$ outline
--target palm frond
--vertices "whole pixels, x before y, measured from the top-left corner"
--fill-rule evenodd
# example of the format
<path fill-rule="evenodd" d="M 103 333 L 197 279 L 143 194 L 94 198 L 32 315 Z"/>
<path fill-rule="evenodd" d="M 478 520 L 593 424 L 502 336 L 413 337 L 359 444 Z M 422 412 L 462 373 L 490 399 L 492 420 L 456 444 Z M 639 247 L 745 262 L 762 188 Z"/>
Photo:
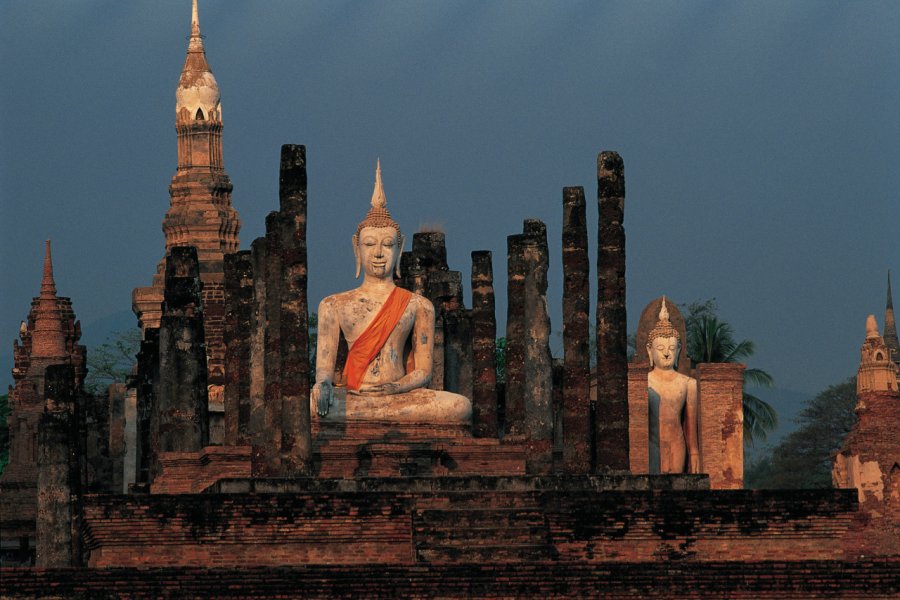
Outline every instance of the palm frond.
<path fill-rule="evenodd" d="M 749 368 L 744 371 L 743 375 L 745 384 L 747 384 L 758 387 L 770 388 L 774 387 L 774 378 L 764 370 L 756 368 Z"/>
<path fill-rule="evenodd" d="M 773 431 L 777 427 L 778 421 L 777 413 L 771 405 L 759 398 L 747 393 L 743 393 L 744 429 L 744 436 L 745 442 L 752 445 L 758 441 L 762 442 L 766 441 L 769 432 Z"/>

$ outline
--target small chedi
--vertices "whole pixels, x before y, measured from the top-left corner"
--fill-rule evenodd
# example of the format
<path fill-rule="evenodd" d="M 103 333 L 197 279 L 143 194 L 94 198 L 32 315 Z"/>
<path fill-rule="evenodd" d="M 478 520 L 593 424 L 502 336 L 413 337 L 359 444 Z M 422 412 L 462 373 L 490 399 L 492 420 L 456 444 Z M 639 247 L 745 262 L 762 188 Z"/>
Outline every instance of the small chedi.
<path fill-rule="evenodd" d="M 665 299 L 663 298 L 657 325 L 650 331 L 646 348 L 652 370 L 648 375 L 648 397 L 649 467 L 650 473 L 700 473 L 700 464 L 698 433 L 698 401 L 697 380 L 675 371 L 674 366 L 681 349 L 681 337 L 669 320 Z"/>
<path fill-rule="evenodd" d="M 435 309 L 429 299 L 394 285 L 394 274 L 400 278 L 399 262 L 404 242 L 399 226 L 387 210 L 379 160 L 376 170 L 376 179 L 369 212 L 352 237 L 357 279 L 363 273 L 363 283 L 356 289 L 327 297 L 319 305 L 318 342 L 315 384 L 311 393 L 311 408 L 323 421 L 369 421 L 391 423 L 438 423 L 471 425 L 472 402 L 464 396 L 445 391 L 426 389 L 433 376 L 433 364 Z M 343 373 L 346 384 L 343 389 L 334 389 L 334 375 L 341 332 L 349 346 Z"/>

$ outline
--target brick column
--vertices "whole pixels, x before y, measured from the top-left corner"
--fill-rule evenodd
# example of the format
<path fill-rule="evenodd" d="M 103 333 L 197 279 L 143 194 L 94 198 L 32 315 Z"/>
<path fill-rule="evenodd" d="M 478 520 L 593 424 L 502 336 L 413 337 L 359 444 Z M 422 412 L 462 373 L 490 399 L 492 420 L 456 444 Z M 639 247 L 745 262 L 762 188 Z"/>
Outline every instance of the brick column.
<path fill-rule="evenodd" d="M 282 435 L 281 445 L 282 475 L 297 475 L 309 472 L 312 449 L 311 438 L 308 335 L 307 260 L 306 229 L 307 217 L 307 180 L 305 146 L 282 145 L 279 185 L 281 222 L 281 258 L 282 282 L 279 318 L 281 355 Z"/>
<path fill-rule="evenodd" d="M 174 247 L 166 259 L 165 298 L 159 336 L 159 351 L 158 436 L 160 452 L 196 452 L 209 444 L 209 433 L 206 361 L 200 279 L 197 252 L 194 247 Z"/>
<path fill-rule="evenodd" d="M 597 167 L 599 216 L 598 237 L 598 270 L 597 329 L 598 380 L 595 425 L 595 467 L 599 470 L 607 469 L 626 470 L 629 466 L 628 410 L 627 401 L 627 342 L 624 215 L 625 185 L 623 162 L 618 153 L 605 151 L 599 154 Z"/>
<path fill-rule="evenodd" d="M 525 269 L 524 286 L 524 350 L 525 432 L 528 438 L 526 460 L 526 471 L 530 474 L 549 474 L 552 470 L 552 449 L 553 427 L 552 398 L 552 360 L 549 346 L 550 326 L 546 295 L 548 286 L 547 275 L 549 264 L 549 255 L 545 223 L 537 220 L 525 220 L 525 241 L 522 258 Z"/>
<path fill-rule="evenodd" d="M 135 462 L 136 466 L 135 483 L 149 483 L 158 472 L 159 430 L 160 342 L 160 330 L 156 328 L 146 328 L 138 356 L 138 375 L 135 382 L 136 410 L 136 425 L 134 434 L 136 442 Z"/>
<path fill-rule="evenodd" d="M 695 373 L 698 381 L 700 412 L 699 432 L 700 436 L 701 472 L 709 474 L 711 489 L 739 489 L 743 487 L 743 372 L 746 365 L 734 363 L 702 363 L 697 365 Z"/>
<path fill-rule="evenodd" d="M 281 468 L 282 420 L 281 361 L 281 297 L 282 293 L 281 216 L 279 212 L 270 212 L 266 219 L 266 259 L 264 264 L 265 290 L 265 304 L 263 329 L 264 341 L 264 395 L 265 417 L 262 439 L 265 446 L 265 468 L 269 476 L 279 475 Z"/>
<path fill-rule="evenodd" d="M 255 469 L 261 469 L 266 463 L 266 451 L 270 438 L 266 423 L 266 401 L 265 397 L 266 379 L 266 352 L 265 345 L 267 325 L 266 269 L 268 252 L 266 238 L 257 238 L 251 245 L 251 258 L 253 277 L 253 307 L 250 317 L 250 410 L 248 426 L 248 436 L 254 452 L 253 461 Z"/>
<path fill-rule="evenodd" d="M 78 417 L 76 407 L 75 371 L 71 365 L 54 365 L 46 369 L 45 389 L 46 403 L 38 425 L 38 489 L 36 523 L 36 566 L 42 568 L 58 568 L 80 566 L 79 511 L 77 505 L 80 500 L 79 454 Z"/>
<path fill-rule="evenodd" d="M 590 380 L 589 266 L 585 195 L 582 187 L 566 187 L 563 191 L 563 214 L 562 255 L 564 286 L 563 291 L 563 320 L 564 371 L 562 387 L 562 407 L 563 463 L 565 472 L 583 474 L 590 472 L 592 460 L 591 449 Z"/>
<path fill-rule="evenodd" d="M 444 314 L 444 354 L 445 390 L 457 393 L 471 399 L 473 394 L 473 363 L 472 330 L 472 318 L 469 310 L 461 308 L 448 311 Z"/>
<path fill-rule="evenodd" d="M 224 265 L 226 297 L 226 325 L 224 333 L 225 350 L 225 378 L 224 391 L 225 413 L 225 445 L 244 445 L 250 443 L 249 427 L 250 413 L 250 373 L 251 317 L 253 309 L 253 265 L 250 251 L 242 251 L 237 253 L 226 255 Z"/>
<path fill-rule="evenodd" d="M 525 300 L 524 285 L 525 279 L 524 248 L 527 236 L 520 234 L 507 237 L 508 261 L 506 346 L 505 363 L 505 415 L 504 432 L 508 435 L 519 435 L 524 433 L 524 407 L 525 385 L 524 374 L 525 346 Z"/>
<path fill-rule="evenodd" d="M 115 383 L 108 386 L 109 404 L 109 439 L 108 444 L 111 467 L 111 477 L 108 483 L 112 493 L 121 493 L 124 488 L 125 459 L 126 453 L 126 423 L 125 404 L 126 388 L 124 384 Z M 133 439 L 130 444 L 135 444 Z"/>
<path fill-rule="evenodd" d="M 474 251 L 472 255 L 472 307 L 473 389 L 472 393 L 473 407 L 473 432 L 476 437 L 498 437 L 497 409 L 496 368 L 495 358 L 496 344 L 496 322 L 492 267 L 492 256 L 490 251 Z"/>
<path fill-rule="evenodd" d="M 629 460 L 631 473 L 649 473 L 649 411 L 648 384 L 649 362 L 628 364 L 628 398 L 629 420 Z"/>

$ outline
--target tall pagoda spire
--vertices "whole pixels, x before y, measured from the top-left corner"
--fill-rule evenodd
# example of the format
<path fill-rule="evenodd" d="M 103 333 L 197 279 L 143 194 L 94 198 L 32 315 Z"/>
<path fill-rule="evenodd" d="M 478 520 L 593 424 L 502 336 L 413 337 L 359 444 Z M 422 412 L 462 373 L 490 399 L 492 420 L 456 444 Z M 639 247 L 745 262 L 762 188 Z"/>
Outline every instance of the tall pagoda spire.
<path fill-rule="evenodd" d="M 53 273 L 50 239 L 46 243 L 43 274 L 39 297 L 34 315 L 34 330 L 32 336 L 32 358 L 66 357 L 65 337 Z"/>
<path fill-rule="evenodd" d="M 232 184 L 225 169 L 222 152 L 223 121 L 219 87 L 207 60 L 200 24 L 197 0 L 192 0 L 190 34 L 185 60 L 176 90 L 175 125 L 177 136 L 177 168 L 169 186 L 169 207 L 162 224 L 167 254 L 175 247 L 194 246 L 197 250 L 203 292 L 204 333 L 207 346 L 210 405 L 220 404 L 219 396 L 224 382 L 224 359 L 225 349 L 223 337 L 225 314 L 224 291 L 224 256 L 239 250 L 240 218 L 231 201 Z M 143 330 L 159 327 L 164 290 L 165 258 L 158 265 L 150 286 L 137 288 L 132 293 L 132 306 Z"/>
<path fill-rule="evenodd" d="M 888 272 L 886 305 L 884 323 L 884 333 L 883 338 L 887 347 L 891 354 L 891 360 L 900 366 L 900 341 L 898 337 L 893 309 L 890 270 Z"/>
<path fill-rule="evenodd" d="M 192 11 L 191 32 L 185 61 L 176 92 L 176 106 L 177 122 L 204 121 L 213 121 L 220 122 L 221 112 L 219 88 L 206 57 L 199 21 L 197 0 L 192 1 Z"/>

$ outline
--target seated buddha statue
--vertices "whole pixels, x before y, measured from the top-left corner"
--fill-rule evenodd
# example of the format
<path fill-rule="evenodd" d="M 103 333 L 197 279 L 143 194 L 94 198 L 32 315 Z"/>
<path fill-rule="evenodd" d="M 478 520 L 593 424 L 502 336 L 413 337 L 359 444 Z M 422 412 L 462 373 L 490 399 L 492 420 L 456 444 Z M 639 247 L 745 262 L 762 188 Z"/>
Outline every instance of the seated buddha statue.
<path fill-rule="evenodd" d="M 650 473 L 700 473 L 700 459 L 698 435 L 698 416 L 699 412 L 697 380 L 674 370 L 681 344 L 680 335 L 670 321 L 664 297 L 657 324 L 649 333 L 647 347 L 651 369 L 648 376 Z"/>
<path fill-rule="evenodd" d="M 471 400 L 458 394 L 425 388 L 432 379 L 435 311 L 430 300 L 395 285 L 393 274 L 399 275 L 399 262 L 405 238 L 387 209 L 379 161 L 370 210 L 352 238 L 356 264 L 356 277 L 363 276 L 361 285 L 355 289 L 325 297 L 319 305 L 316 377 L 310 396 L 311 410 L 319 416 L 320 421 L 363 420 L 403 423 L 425 423 L 467 425 L 471 423 Z M 346 390 L 335 390 L 334 377 L 339 341 L 341 331 L 346 339 L 349 349 L 344 370 Z"/>

